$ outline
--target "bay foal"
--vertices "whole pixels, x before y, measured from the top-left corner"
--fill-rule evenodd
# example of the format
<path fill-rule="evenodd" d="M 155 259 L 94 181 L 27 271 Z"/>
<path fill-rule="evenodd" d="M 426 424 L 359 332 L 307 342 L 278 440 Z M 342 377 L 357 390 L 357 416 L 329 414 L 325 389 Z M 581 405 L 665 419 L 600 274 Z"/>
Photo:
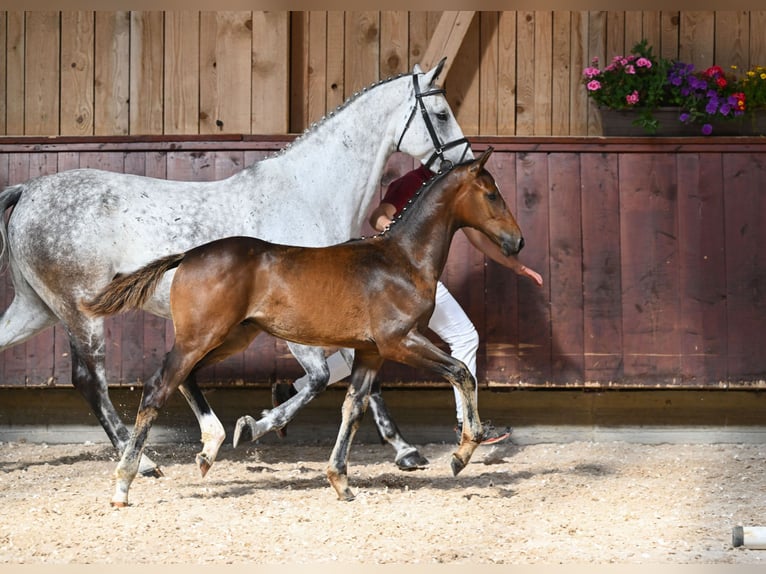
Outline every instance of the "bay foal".
<path fill-rule="evenodd" d="M 492 152 L 491 147 L 478 159 L 460 165 L 430 180 L 396 223 L 380 235 L 322 248 L 297 247 L 274 244 L 250 237 L 228 237 L 156 261 L 130 275 L 117 277 L 96 299 L 82 303 L 83 310 L 95 315 L 106 315 L 141 306 L 167 271 L 177 268 L 171 287 L 171 308 L 176 340 L 159 370 L 145 382 L 135 427 L 117 468 L 113 506 L 125 506 L 150 427 L 171 394 L 195 370 L 246 348 L 255 336 L 263 331 L 284 339 L 308 345 L 348 347 L 356 350 L 349 387 L 342 408 L 342 421 L 326 474 L 340 499 L 351 500 L 354 496 L 348 485 L 347 464 L 352 439 L 368 403 L 371 385 L 385 359 L 436 372 L 457 387 L 463 398 L 464 420 L 462 439 L 450 462 L 453 475 L 459 473 L 467 464 L 480 441 L 481 426 L 473 391 L 476 382 L 465 365 L 438 348 L 424 334 L 433 309 L 436 284 L 446 263 L 451 240 L 458 229 L 467 225 L 481 230 L 508 255 L 518 253 L 523 246 L 522 234 L 489 172 L 484 167 Z M 291 415 L 311 398 L 304 390 L 257 421 L 246 415 L 237 421 L 235 447 L 244 429 L 249 429 L 253 440 L 288 422 L 284 411 L 295 401 Z M 218 453 L 202 451 L 203 475 Z M 318 393 L 327 385 L 327 378 L 312 381 L 310 393 Z"/>

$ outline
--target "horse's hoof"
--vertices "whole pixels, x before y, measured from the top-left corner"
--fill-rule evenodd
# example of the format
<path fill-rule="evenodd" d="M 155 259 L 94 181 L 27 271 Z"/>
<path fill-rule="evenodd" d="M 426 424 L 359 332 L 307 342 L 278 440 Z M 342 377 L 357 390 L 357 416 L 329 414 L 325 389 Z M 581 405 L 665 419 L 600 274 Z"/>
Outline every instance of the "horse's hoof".
<path fill-rule="evenodd" d="M 394 462 L 401 471 L 412 471 L 424 469 L 428 467 L 429 461 L 416 450 L 405 455 Z"/>
<path fill-rule="evenodd" d="M 355 500 L 355 496 L 352 491 L 347 489 L 346 491 L 341 494 L 339 494 L 338 499 L 339 501 L 350 502 Z"/>
<path fill-rule="evenodd" d="M 153 468 L 148 468 L 140 471 L 141 476 L 145 477 L 154 478 L 160 478 L 164 477 L 164 473 L 162 471 L 158 466 Z"/>
<path fill-rule="evenodd" d="M 451 467 L 453 475 L 454 476 L 458 475 L 465 467 L 466 463 L 460 459 L 457 455 L 453 454 L 451 461 Z"/>
<path fill-rule="evenodd" d="M 233 448 L 237 447 L 241 439 L 246 438 L 243 434 L 245 430 L 249 431 L 251 441 L 253 434 L 253 428 L 255 424 L 255 420 L 249 415 L 244 415 L 238 419 L 234 429 L 233 442 Z"/>
<path fill-rule="evenodd" d="M 129 506 L 127 502 L 117 501 L 111 501 L 111 506 L 114 508 L 125 508 Z"/>
<path fill-rule="evenodd" d="M 211 467 L 212 463 L 207 456 L 201 453 L 196 456 L 196 462 L 200 470 L 202 478 L 204 478 Z"/>

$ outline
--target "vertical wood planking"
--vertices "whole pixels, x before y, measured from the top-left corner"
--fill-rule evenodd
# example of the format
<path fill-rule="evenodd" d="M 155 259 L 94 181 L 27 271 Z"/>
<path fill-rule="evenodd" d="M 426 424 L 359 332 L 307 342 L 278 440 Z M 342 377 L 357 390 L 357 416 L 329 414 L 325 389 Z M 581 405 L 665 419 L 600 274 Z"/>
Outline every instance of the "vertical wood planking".
<path fill-rule="evenodd" d="M 344 66 L 344 56 L 346 48 L 344 12 L 332 11 L 327 14 L 327 45 L 326 110 L 330 111 L 342 104 L 345 99 L 346 87 L 346 78 Z"/>
<path fill-rule="evenodd" d="M 479 133 L 479 94 L 480 80 L 479 73 L 480 17 L 472 18 L 456 56 L 449 75 L 439 80 L 447 89 L 447 97 L 458 123 L 465 133 Z"/>
<path fill-rule="evenodd" d="M 714 13 L 699 11 L 685 11 L 680 14 L 679 33 L 679 59 L 687 63 L 693 64 L 698 70 L 707 68 L 714 63 L 715 22 Z"/>
<path fill-rule="evenodd" d="M 762 223 L 766 207 L 763 190 L 766 185 L 766 161 L 762 155 L 750 155 L 744 154 L 727 157 L 723 167 L 723 188 L 725 211 L 725 239 L 727 294 L 728 350 L 728 376 L 763 376 L 762 362 L 764 341 L 766 341 L 766 252 L 763 248 L 766 243 L 766 228 Z"/>
<path fill-rule="evenodd" d="M 570 105 L 570 120 L 569 135 L 588 135 L 588 125 L 587 121 L 589 104 L 587 93 L 582 83 L 582 70 L 590 64 L 587 53 L 588 21 L 587 12 L 571 12 L 571 29 L 570 74 L 571 79 L 569 95 Z"/>
<path fill-rule="evenodd" d="M 679 27 L 680 25 L 679 12 L 675 11 L 663 11 L 661 14 L 661 50 L 658 52 L 663 56 L 672 59 L 678 59 L 679 47 Z"/>
<path fill-rule="evenodd" d="M 588 12 L 588 22 L 587 61 L 589 66 L 595 59 L 602 67 L 608 65 L 608 60 L 611 56 L 606 53 L 606 14 L 602 12 Z M 587 128 L 587 135 L 602 135 L 602 130 L 600 116 L 596 106 L 590 99 L 588 103 Z"/>
<path fill-rule="evenodd" d="M 678 174 L 679 253 L 681 314 L 679 325 L 682 348 L 681 372 L 697 385 L 712 385 L 726 378 L 727 333 L 726 314 L 726 272 L 723 180 L 722 155 L 718 153 L 682 154 L 677 156 Z"/>
<path fill-rule="evenodd" d="M 646 39 L 649 45 L 653 47 L 654 54 L 661 57 L 665 57 L 664 48 L 662 41 L 662 13 L 658 11 L 646 11 L 642 13 L 642 39 Z M 677 52 L 672 56 L 677 58 Z M 677 39 L 676 41 L 676 49 L 677 47 Z"/>
<path fill-rule="evenodd" d="M 764 66 L 766 61 L 766 34 L 762 34 L 766 27 L 766 11 L 754 11 L 750 13 L 750 18 L 749 22 L 750 26 L 750 44 L 748 68 L 759 66 Z M 739 71 L 744 73 L 744 70 Z"/>
<path fill-rule="evenodd" d="M 516 180 L 517 189 L 516 218 L 525 236 L 525 248 L 520 255 L 524 264 L 549 277 L 548 264 L 550 257 L 549 245 L 550 207 L 548 173 L 548 154 L 542 153 L 517 153 Z M 538 383 L 549 381 L 551 376 L 551 352 L 549 292 L 549 282 L 540 289 L 527 280 L 518 282 L 520 363 L 519 368 L 522 381 Z"/>
<path fill-rule="evenodd" d="M 95 42 L 94 131 L 95 135 L 125 135 L 129 133 L 130 57 L 130 14 L 126 12 L 106 12 L 96 11 Z"/>
<path fill-rule="evenodd" d="M 369 11 L 351 11 L 346 13 L 345 24 L 345 44 L 344 55 L 345 67 L 344 72 L 345 80 L 345 98 L 349 97 L 354 93 L 378 80 L 379 52 L 379 17 L 377 12 Z"/>
<path fill-rule="evenodd" d="M 571 28 L 572 24 L 571 13 L 567 11 L 554 11 L 552 27 L 553 31 L 551 69 L 551 119 L 550 134 L 569 135 L 570 131 L 571 105 L 571 82 L 579 82 L 579 73 L 575 76 L 570 68 L 572 48 L 571 41 Z"/>
<path fill-rule="evenodd" d="M 619 178 L 617 154 L 582 154 L 581 159 L 582 235 L 584 327 L 584 381 L 609 381 L 622 379 L 623 374 L 623 362 L 621 295 L 622 290 L 620 272 L 621 261 L 620 244 Z"/>
<path fill-rule="evenodd" d="M 479 134 L 496 134 L 498 127 L 498 104 L 499 100 L 498 87 L 498 12 L 480 12 L 478 16 L 480 29 L 480 44 L 479 51 L 480 59 L 479 82 Z"/>
<path fill-rule="evenodd" d="M 516 132 L 516 94 L 517 90 L 516 73 L 516 40 L 517 36 L 516 27 L 516 12 L 501 12 L 498 21 L 498 74 L 497 89 L 498 93 L 497 110 L 497 133 L 506 133 L 511 134 Z"/>
<path fill-rule="evenodd" d="M 8 50 L 7 33 L 7 12 L 0 10 L 0 134 L 6 134 L 7 98 L 7 54 Z"/>
<path fill-rule="evenodd" d="M 25 44 L 27 52 L 25 59 L 24 94 L 24 135 L 45 135 L 59 133 L 60 92 L 59 87 L 60 65 L 60 16 L 58 12 L 26 12 L 26 35 Z"/>
<path fill-rule="evenodd" d="M 628 11 L 625 13 L 624 32 L 624 53 L 630 53 L 635 45 L 644 38 L 643 21 L 643 13 L 639 11 Z M 655 53 L 659 53 L 659 46 L 655 44 Z"/>
<path fill-rule="evenodd" d="M 8 11 L 6 15 L 6 33 L 5 70 L 6 74 L 5 81 L 5 134 L 10 135 L 24 135 L 24 97 L 25 25 L 24 12 Z"/>
<path fill-rule="evenodd" d="M 534 84 L 535 88 L 534 109 L 534 135 L 550 135 L 552 119 L 552 88 L 553 60 L 552 31 L 553 19 L 552 12 L 546 11 L 537 11 L 535 19 L 535 75 Z"/>
<path fill-rule="evenodd" d="M 676 327 L 679 323 L 679 280 L 678 275 L 679 253 L 678 237 L 676 171 L 675 157 L 670 154 L 647 154 L 640 156 L 622 153 L 619 160 L 620 186 L 619 196 L 622 261 L 622 305 L 625 376 L 647 384 L 667 382 L 680 370 L 680 338 Z"/>
<path fill-rule="evenodd" d="M 408 57 L 409 49 L 408 26 L 408 13 L 404 11 L 382 11 L 380 17 L 380 61 L 379 65 L 381 78 L 389 78 L 408 71 L 409 67 Z"/>
<path fill-rule="evenodd" d="M 155 11 L 131 12 L 130 69 L 130 102 L 129 121 L 131 134 L 161 134 L 164 126 L 163 111 L 164 97 L 163 93 L 164 75 L 164 13 Z"/>
<path fill-rule="evenodd" d="M 251 122 L 251 81 L 242 81 L 251 77 L 252 38 L 251 25 L 251 12 L 202 12 L 200 26 L 200 133 L 249 133 Z"/>
<path fill-rule="evenodd" d="M 720 66 L 727 72 L 731 71 L 730 66 L 736 66 L 740 69 L 746 69 L 749 61 L 750 27 L 748 11 L 716 11 L 715 22 L 715 54 L 714 63 Z M 760 30 L 757 34 L 762 35 L 764 31 Z"/>
<path fill-rule="evenodd" d="M 625 37 L 625 13 L 620 11 L 608 11 L 606 15 L 606 62 L 611 62 L 613 57 L 618 56 L 624 56 L 626 52 L 625 46 L 626 42 Z"/>
<path fill-rule="evenodd" d="M 198 12 L 184 11 L 174 11 L 165 13 L 164 72 L 164 87 L 163 91 L 164 105 L 164 134 L 199 134 L 199 98 L 200 76 L 199 66 L 200 16 Z"/>
<path fill-rule="evenodd" d="M 548 162 L 550 260 L 548 276 L 544 280 L 550 293 L 550 320 L 552 332 L 552 380 L 582 383 L 584 374 L 584 323 L 582 287 L 583 283 L 581 192 L 580 155 L 571 153 L 558 153 L 549 155 Z M 519 259 L 526 260 L 523 250 Z"/>
<path fill-rule="evenodd" d="M 63 12 L 61 16 L 61 98 L 60 131 L 61 135 L 73 135 L 84 136 L 93 134 L 94 122 L 94 64 L 95 20 L 93 11 L 79 11 L 77 12 Z"/>
<path fill-rule="evenodd" d="M 534 114 L 535 110 L 535 52 L 535 12 L 522 11 L 518 13 L 517 22 L 516 109 L 516 135 L 533 135 L 535 122 Z"/>
<path fill-rule="evenodd" d="M 520 338 L 518 321 L 519 305 L 518 286 L 519 280 L 516 274 L 491 260 L 486 267 L 484 277 L 486 288 L 486 316 L 485 331 L 482 344 L 485 350 L 485 374 L 489 383 L 501 386 L 517 384 L 520 379 L 519 366 L 519 346 Z M 517 214 L 518 192 L 516 183 L 517 175 L 517 154 L 510 152 L 494 152 L 492 158 L 492 174 L 512 213 Z M 520 260 L 525 262 L 525 251 L 521 251 Z"/>
<path fill-rule="evenodd" d="M 252 13 L 252 85 L 251 89 L 252 99 L 251 107 L 252 115 L 250 133 L 265 134 L 278 134 L 288 132 L 289 120 L 289 40 L 288 36 L 289 24 L 289 13 L 284 11 L 257 11 Z"/>
<path fill-rule="evenodd" d="M 306 81 L 307 85 L 304 103 L 307 107 L 306 116 L 306 126 L 318 120 L 327 113 L 327 60 L 326 56 L 327 36 L 327 12 L 312 11 L 308 13 L 307 31 L 308 39 L 306 43 L 308 47 L 307 57 L 308 61 Z"/>

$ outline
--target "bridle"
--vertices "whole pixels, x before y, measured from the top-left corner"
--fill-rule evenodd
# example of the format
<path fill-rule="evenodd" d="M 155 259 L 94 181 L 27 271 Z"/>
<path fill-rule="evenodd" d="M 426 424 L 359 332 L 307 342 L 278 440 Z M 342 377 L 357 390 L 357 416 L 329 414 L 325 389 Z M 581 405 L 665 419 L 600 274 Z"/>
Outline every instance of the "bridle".
<path fill-rule="evenodd" d="M 438 157 L 441 160 L 440 169 L 449 169 L 453 166 L 452 162 L 444 157 L 444 152 L 459 145 L 466 145 L 465 149 L 460 159 L 461 162 L 470 148 L 470 142 L 464 137 L 442 144 L 439 140 L 423 101 L 424 97 L 446 93 L 444 88 L 433 88 L 421 93 L 417 73 L 413 73 L 412 75 L 416 104 L 414 105 L 397 144 L 396 151 L 400 151 L 400 146 L 404 136 L 412 121 L 418 108 L 420 109 L 426 128 L 430 136 L 434 146 L 434 151 L 425 164 L 428 169 Z"/>

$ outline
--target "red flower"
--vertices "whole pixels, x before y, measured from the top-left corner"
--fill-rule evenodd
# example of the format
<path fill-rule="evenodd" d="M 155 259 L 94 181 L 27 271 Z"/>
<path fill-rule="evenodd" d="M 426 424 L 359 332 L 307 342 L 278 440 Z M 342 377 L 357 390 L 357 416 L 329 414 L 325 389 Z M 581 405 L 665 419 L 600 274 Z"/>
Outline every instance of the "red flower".
<path fill-rule="evenodd" d="M 724 73 L 723 69 L 719 66 L 712 66 L 707 69 L 704 73 L 705 76 L 709 78 L 718 77 L 723 77 Z"/>
<path fill-rule="evenodd" d="M 721 88 L 725 87 L 727 84 L 727 83 L 726 79 L 722 77 L 718 77 L 717 79 L 716 77 L 716 84 Z"/>

